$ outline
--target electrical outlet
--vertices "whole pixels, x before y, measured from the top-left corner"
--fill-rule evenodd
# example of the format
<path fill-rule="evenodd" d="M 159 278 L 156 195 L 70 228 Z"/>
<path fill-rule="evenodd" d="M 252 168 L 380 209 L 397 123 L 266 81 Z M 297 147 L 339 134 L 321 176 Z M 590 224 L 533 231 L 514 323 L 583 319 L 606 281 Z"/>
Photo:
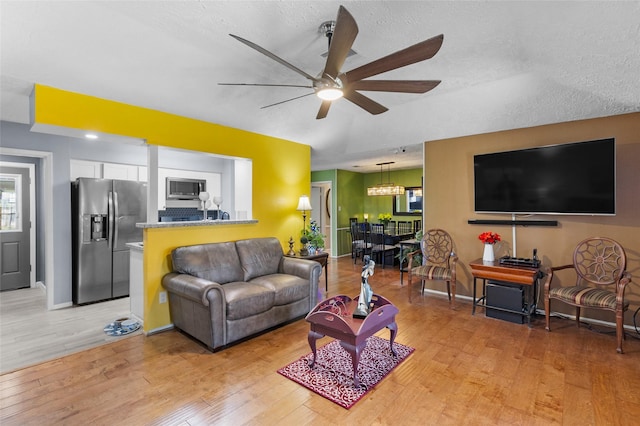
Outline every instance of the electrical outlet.
<path fill-rule="evenodd" d="M 162 304 L 167 303 L 167 292 L 165 291 L 163 291 L 159 293 L 159 303 Z"/>

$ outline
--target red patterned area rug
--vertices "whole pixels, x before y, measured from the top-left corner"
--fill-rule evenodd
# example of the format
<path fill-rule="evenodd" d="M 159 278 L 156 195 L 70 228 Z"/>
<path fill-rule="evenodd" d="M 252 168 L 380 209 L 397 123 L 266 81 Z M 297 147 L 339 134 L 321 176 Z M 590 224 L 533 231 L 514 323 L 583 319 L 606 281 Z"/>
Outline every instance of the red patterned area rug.
<path fill-rule="evenodd" d="M 278 373 L 300 384 L 318 394 L 343 407 L 349 409 L 395 368 L 407 358 L 415 349 L 395 342 L 394 347 L 399 356 L 395 357 L 391 354 L 389 341 L 373 335 L 367 340 L 367 344 L 361 355 L 358 368 L 360 387 L 354 387 L 352 362 L 350 354 L 335 340 L 317 350 L 317 359 L 313 369 L 308 366 L 309 362 L 312 358 L 312 352 L 278 370 Z"/>

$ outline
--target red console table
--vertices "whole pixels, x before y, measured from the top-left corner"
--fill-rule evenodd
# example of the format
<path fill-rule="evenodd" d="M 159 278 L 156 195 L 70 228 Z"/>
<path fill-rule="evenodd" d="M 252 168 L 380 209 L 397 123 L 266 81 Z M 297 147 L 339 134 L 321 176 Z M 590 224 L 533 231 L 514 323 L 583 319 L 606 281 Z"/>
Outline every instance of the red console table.
<path fill-rule="evenodd" d="M 399 311 L 392 303 L 380 295 L 374 294 L 372 298 L 373 308 L 366 318 L 362 319 L 353 318 L 353 313 L 358 303 L 359 296 L 353 299 L 345 295 L 338 295 L 321 302 L 307 315 L 306 319 L 310 324 L 310 330 L 308 336 L 308 341 L 313 353 L 313 357 L 310 363 L 312 369 L 315 364 L 316 356 L 316 340 L 326 336 L 332 337 L 340 341 L 340 345 L 351 355 L 354 374 L 354 386 L 360 386 L 357 372 L 360 356 L 366 344 L 366 339 L 385 327 L 390 330 L 390 349 L 393 356 L 398 356 L 393 347 L 394 340 L 397 333 L 397 325 L 395 321 L 395 316 Z"/>

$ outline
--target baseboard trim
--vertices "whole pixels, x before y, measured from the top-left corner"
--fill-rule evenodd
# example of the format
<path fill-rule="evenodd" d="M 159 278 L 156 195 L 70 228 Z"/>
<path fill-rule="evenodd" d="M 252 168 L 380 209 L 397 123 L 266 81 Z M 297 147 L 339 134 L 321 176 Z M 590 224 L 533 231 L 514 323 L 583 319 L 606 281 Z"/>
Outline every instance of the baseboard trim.
<path fill-rule="evenodd" d="M 592 319 L 587 317 L 581 316 L 581 322 L 594 325 L 603 326 L 615 329 L 615 323 L 601 320 Z M 443 291 L 425 288 L 424 292 L 444 297 L 448 297 L 447 293 Z M 553 316 L 571 319 L 575 321 L 575 315 L 565 314 L 561 314 L 553 312 L 552 311 L 551 316 Z M 460 295 L 456 294 L 456 299 L 460 299 L 472 302 L 474 297 L 470 296 Z M 631 325 L 626 324 L 622 327 L 627 331 L 631 331 L 636 332 L 635 328 Z M 538 307 L 534 313 L 545 317 L 545 313 L 544 309 L 538 309 Z"/>
<path fill-rule="evenodd" d="M 147 331 L 143 331 L 146 336 L 148 336 L 170 330 L 175 328 L 174 323 L 173 325 L 172 323 L 165 326 L 152 329 Z"/>

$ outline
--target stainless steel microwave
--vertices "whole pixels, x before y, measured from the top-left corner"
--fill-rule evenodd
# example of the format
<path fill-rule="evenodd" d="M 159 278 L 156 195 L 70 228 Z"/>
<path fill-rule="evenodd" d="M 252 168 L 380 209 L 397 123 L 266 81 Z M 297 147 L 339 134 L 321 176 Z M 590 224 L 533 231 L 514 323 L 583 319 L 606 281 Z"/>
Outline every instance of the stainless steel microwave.
<path fill-rule="evenodd" d="M 206 191 L 206 180 L 202 179 L 176 178 L 174 177 L 166 177 L 166 200 L 199 200 L 199 194 Z"/>

